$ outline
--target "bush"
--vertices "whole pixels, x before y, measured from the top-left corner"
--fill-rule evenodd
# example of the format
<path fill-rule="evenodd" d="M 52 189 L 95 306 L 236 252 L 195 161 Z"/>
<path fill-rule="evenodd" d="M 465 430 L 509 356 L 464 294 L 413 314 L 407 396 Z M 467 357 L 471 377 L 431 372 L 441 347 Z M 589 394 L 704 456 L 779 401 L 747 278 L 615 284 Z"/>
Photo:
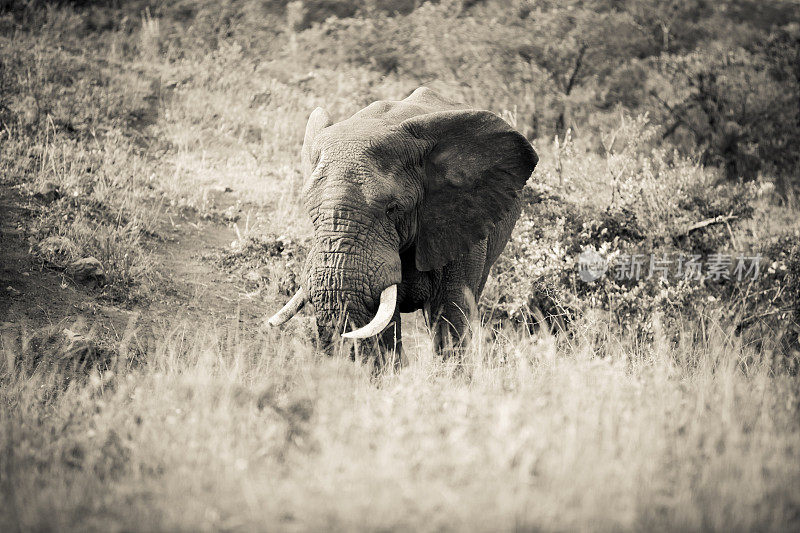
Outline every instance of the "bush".
<path fill-rule="evenodd" d="M 575 169 L 600 168 L 606 171 L 594 174 L 594 182 L 612 187 L 603 199 L 587 203 L 585 191 L 559 194 L 542 182 L 524 189 L 522 214 L 504 254 L 494 266 L 494 278 L 484 296 L 491 309 L 487 319 L 496 323 L 515 323 L 533 330 L 544 324 L 551 329 L 571 329 L 574 323 L 599 310 L 620 327 L 651 340 L 656 321 L 676 333 L 681 323 L 701 321 L 712 314 L 719 315 L 747 338 L 776 339 L 776 349 L 788 354 L 796 349 L 799 320 L 798 277 L 800 241 L 796 233 L 785 233 L 764 242 L 738 229 L 753 216 L 757 193 L 754 186 L 711 185 L 714 176 L 690 161 L 658 150 L 644 151 L 650 128 L 644 119 L 628 122 L 619 151 L 610 147 L 603 159 L 590 152 L 580 153 L 562 143 L 554 148 L 563 154 L 564 189 L 589 183 L 569 173 Z M 608 269 L 588 282 L 579 271 L 589 257 L 597 257 Z M 702 265 L 701 275 L 687 275 L 698 262 Z M 557 179 L 545 167 L 543 181 Z M 784 360 L 792 369 L 798 360 L 794 356 Z M 755 260 L 760 264 L 757 274 L 751 269 Z"/>
<path fill-rule="evenodd" d="M 226 270 L 242 277 L 254 291 L 268 288 L 277 289 L 277 296 L 293 296 L 300 287 L 302 269 L 310 246 L 307 238 L 298 242 L 284 235 L 259 234 L 247 236 L 234 242 L 230 248 L 221 252 L 217 259 Z"/>

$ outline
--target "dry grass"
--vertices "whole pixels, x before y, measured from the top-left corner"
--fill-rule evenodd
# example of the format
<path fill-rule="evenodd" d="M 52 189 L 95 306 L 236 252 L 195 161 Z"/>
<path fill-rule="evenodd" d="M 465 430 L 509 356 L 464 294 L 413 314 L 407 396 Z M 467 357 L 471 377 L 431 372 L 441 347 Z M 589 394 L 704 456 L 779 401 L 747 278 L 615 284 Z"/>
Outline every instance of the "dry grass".
<path fill-rule="evenodd" d="M 197 336 L 188 324 L 175 324 L 137 367 L 126 366 L 125 352 L 107 369 L 83 376 L 41 367 L 10 366 L 16 354 L 7 351 L 2 373 L 2 415 L 3 529 L 202 530 L 234 529 L 437 530 L 787 530 L 796 526 L 800 480 L 797 379 L 770 373 L 770 363 L 710 323 L 702 340 L 640 347 L 627 338 L 564 339 L 522 336 L 473 343 L 464 369 L 443 362 L 421 342 L 412 349 L 411 365 L 399 373 L 372 378 L 368 367 L 315 354 L 308 343 L 291 334 L 265 334 L 221 328 Z"/>
<path fill-rule="evenodd" d="M 478 327 L 461 368 L 431 352 L 427 338 L 410 315 L 409 367 L 374 378 L 370 366 L 314 353 L 305 315 L 280 332 L 245 329 L 237 323 L 188 323 L 176 316 L 143 348 L 136 343 L 137 324 L 131 324 L 111 361 L 85 371 L 25 341 L 25 327 L 4 330 L 0 349 L 0 530 L 175 530 L 642 530 L 785 531 L 800 528 L 800 381 L 777 368 L 769 351 L 745 345 L 727 328 L 709 319 L 666 333 L 654 322 L 652 343 L 622 334 L 603 317 L 586 317 L 574 327 L 575 336 L 528 335 L 509 328 L 492 335 Z M 303 50 L 256 59 L 225 41 L 214 52 L 165 61 L 167 26 L 147 12 L 133 35 L 110 32 L 96 54 L 73 55 L 53 44 L 75 40 L 72 29 L 80 22 L 66 10 L 50 8 L 41 32 L 0 38 L 5 69 L 4 124 L 0 169 L 30 190 L 52 180 L 67 193 L 62 210 L 48 208 L 39 219 L 35 236 L 64 235 L 76 244 L 75 255 L 97 254 L 111 267 L 120 286 L 144 284 L 151 274 L 146 235 L 155 229 L 160 211 L 188 207 L 208 211 L 210 190 L 229 185 L 237 198 L 269 214 L 258 229 L 302 238 L 310 232 L 299 203 L 299 148 L 307 112 L 323 104 L 337 120 L 375 99 L 403 97 L 416 83 L 354 67 L 317 68 L 311 78 L 298 66 Z M 572 197 L 603 201 L 610 190 L 590 178 L 608 175 L 591 167 L 604 161 L 595 155 L 566 154 Z M 797 211 L 765 203 L 749 230 L 784 229 Z M 113 216 L 84 215 L 66 201 L 74 190 Z M 541 142 L 543 180 L 557 181 L 549 140 Z"/>

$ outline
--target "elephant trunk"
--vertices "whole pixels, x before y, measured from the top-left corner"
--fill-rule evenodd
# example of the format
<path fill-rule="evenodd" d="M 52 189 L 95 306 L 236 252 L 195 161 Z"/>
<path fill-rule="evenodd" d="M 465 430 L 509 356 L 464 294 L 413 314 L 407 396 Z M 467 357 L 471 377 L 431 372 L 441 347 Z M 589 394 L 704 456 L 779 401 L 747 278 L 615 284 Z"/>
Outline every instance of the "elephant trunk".
<path fill-rule="evenodd" d="M 367 333 L 376 334 L 389 323 L 385 316 L 389 311 L 393 316 L 396 305 L 396 286 L 393 294 L 382 297 L 390 287 L 394 287 L 399 281 L 399 271 L 395 280 L 382 261 L 366 247 L 356 244 L 350 238 L 336 238 L 317 242 L 317 250 L 309 258 L 307 269 L 307 295 L 314 308 L 320 340 L 325 344 L 330 343 L 335 333 L 339 334 L 369 325 Z M 381 324 L 374 320 L 380 307 L 382 311 Z M 364 336 L 364 329 L 356 337 Z"/>
<path fill-rule="evenodd" d="M 324 322 L 334 326 L 337 321 L 341 326 L 345 316 L 350 322 L 364 320 L 369 313 L 372 303 L 363 252 L 356 252 L 352 246 L 345 245 L 345 239 L 330 239 L 326 242 L 319 243 L 319 250 L 314 257 L 308 257 L 311 263 L 308 283 L 310 300 L 314 307 L 318 323 Z"/>
<path fill-rule="evenodd" d="M 314 243 L 309 254 L 304 274 L 304 285 L 309 302 L 313 305 L 320 339 L 324 343 L 331 341 L 334 335 L 362 327 L 370 323 L 378 310 L 381 293 L 388 287 L 401 282 L 401 267 L 397 244 L 388 239 L 379 229 L 381 222 L 375 218 L 373 213 L 364 211 L 362 202 L 358 200 L 359 191 L 351 188 L 342 188 L 324 199 L 312 216 L 315 233 Z"/>

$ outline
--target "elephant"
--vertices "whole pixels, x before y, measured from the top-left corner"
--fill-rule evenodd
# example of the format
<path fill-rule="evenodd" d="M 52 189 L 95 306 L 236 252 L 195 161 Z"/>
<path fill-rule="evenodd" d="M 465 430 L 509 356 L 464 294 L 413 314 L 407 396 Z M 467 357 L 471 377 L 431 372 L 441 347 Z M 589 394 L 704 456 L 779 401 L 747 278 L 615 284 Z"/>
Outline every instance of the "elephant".
<path fill-rule="evenodd" d="M 402 351 L 400 314 L 422 309 L 440 353 L 450 346 L 462 346 L 468 335 L 469 311 L 480 296 L 492 266 L 506 246 L 521 211 L 520 193 L 535 168 L 539 158 L 527 139 L 496 114 L 448 100 L 429 88 L 421 87 L 401 101 L 376 101 L 344 121 L 333 124 L 325 110 L 318 107 L 311 114 L 306 127 L 301 155 L 304 178 L 303 203 L 314 227 L 314 237 L 301 278 L 301 289 L 268 321 L 272 327 L 285 323 L 309 301 L 313 306 L 320 341 L 329 347 L 336 335 L 346 338 L 371 339 L 380 357 L 391 356 L 396 364 Z M 357 329 L 342 333 L 349 324 Z"/>

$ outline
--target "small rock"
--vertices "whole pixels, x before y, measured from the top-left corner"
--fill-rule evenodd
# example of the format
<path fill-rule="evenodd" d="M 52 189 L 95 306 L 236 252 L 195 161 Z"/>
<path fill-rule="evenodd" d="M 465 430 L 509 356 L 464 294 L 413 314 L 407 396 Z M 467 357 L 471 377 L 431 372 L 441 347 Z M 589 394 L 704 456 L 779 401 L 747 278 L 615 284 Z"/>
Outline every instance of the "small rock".
<path fill-rule="evenodd" d="M 53 182 L 47 181 L 40 187 L 39 191 L 34 194 L 34 198 L 35 198 L 47 204 L 51 203 L 61 197 L 62 193 L 59 186 Z"/>
<path fill-rule="evenodd" d="M 249 107 L 251 109 L 267 105 L 270 101 L 272 96 L 270 91 L 267 91 L 259 93 L 253 95 L 250 100 Z"/>
<path fill-rule="evenodd" d="M 106 281 L 106 275 L 103 266 L 100 261 L 93 257 L 88 257 L 77 260 L 68 266 L 67 271 L 76 281 L 81 282 L 94 283 L 98 285 L 103 285 Z"/>

